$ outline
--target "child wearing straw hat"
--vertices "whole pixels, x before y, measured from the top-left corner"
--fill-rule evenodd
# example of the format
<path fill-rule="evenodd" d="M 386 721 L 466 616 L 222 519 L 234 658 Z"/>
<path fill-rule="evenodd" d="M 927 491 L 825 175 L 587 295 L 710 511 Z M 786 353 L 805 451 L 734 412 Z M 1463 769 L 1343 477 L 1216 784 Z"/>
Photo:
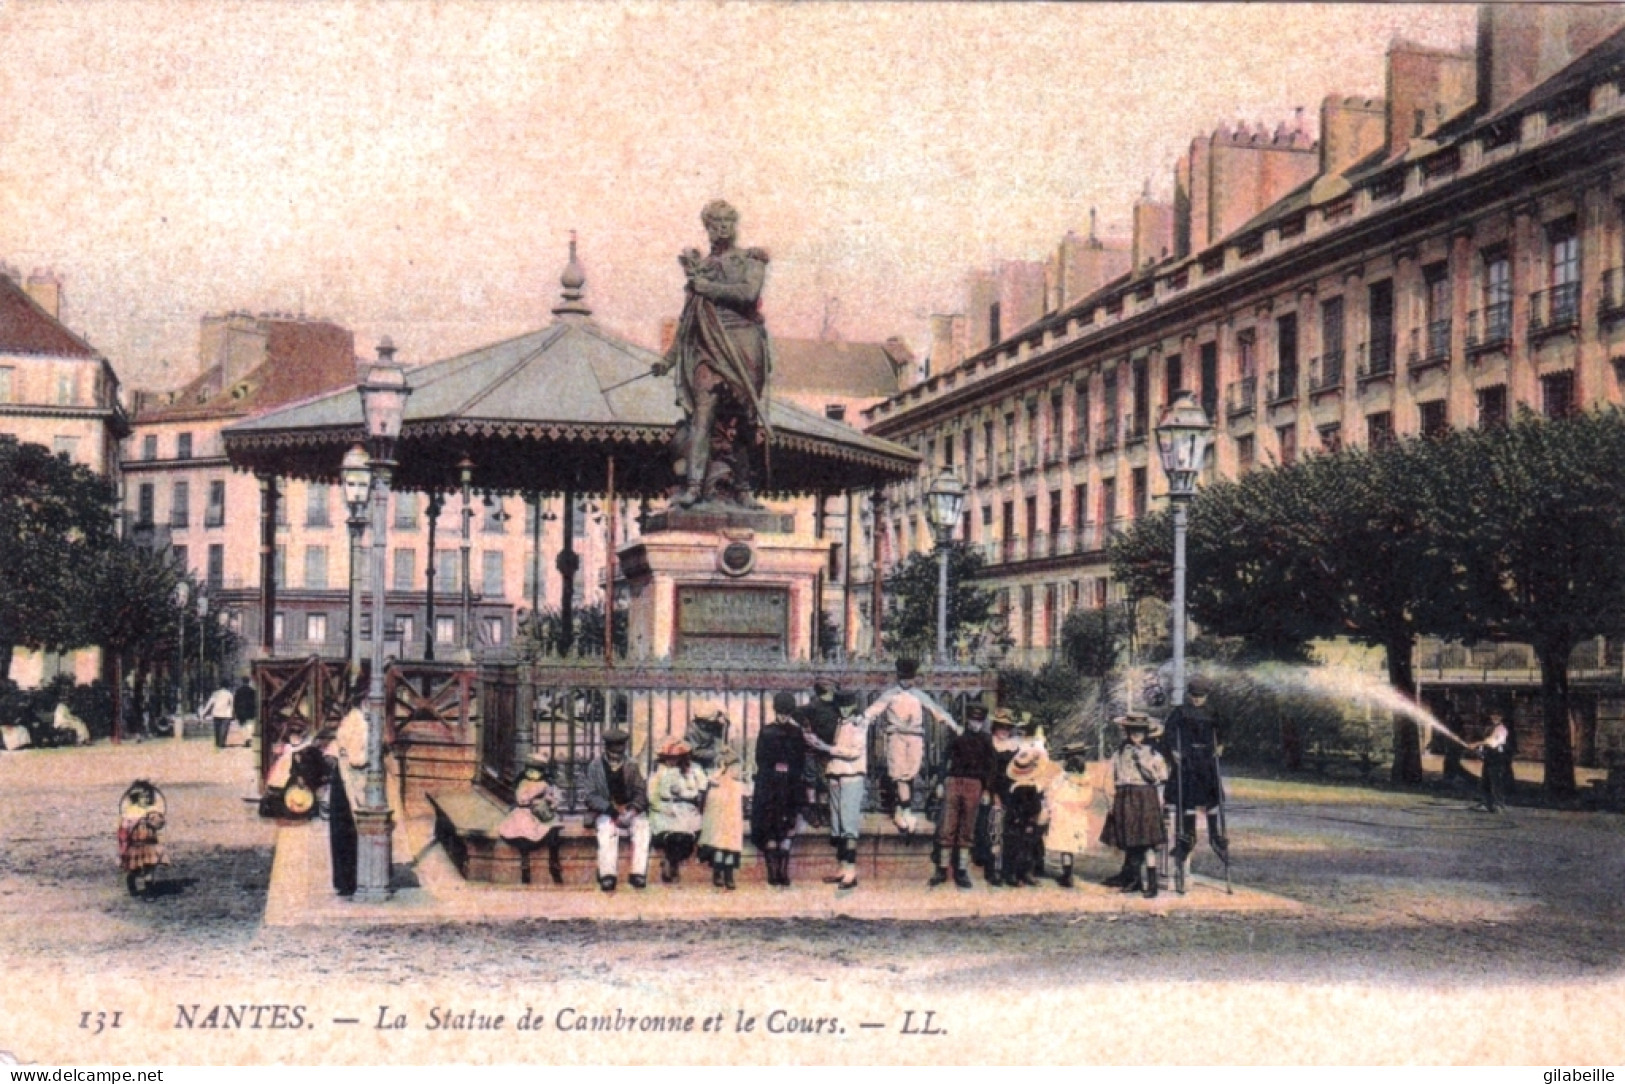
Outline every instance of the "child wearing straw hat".
<path fill-rule="evenodd" d="M 686 741 L 674 740 L 664 745 L 658 756 L 660 764 L 648 785 L 650 831 L 662 854 L 661 877 L 663 883 L 679 882 L 681 864 L 692 854 L 702 826 L 701 804 L 708 782 L 705 771 L 690 759 L 692 751 Z"/>
<path fill-rule="evenodd" d="M 1003 801 L 1004 813 L 1003 836 L 1003 883 L 1009 887 L 1038 887 L 1032 875 L 1039 834 L 1039 822 L 1043 809 L 1043 785 L 1049 776 L 1045 770 L 1047 758 L 1043 750 L 1035 745 L 1025 745 L 1015 753 L 1006 771 L 1008 785 Z"/>
<path fill-rule="evenodd" d="M 1150 740 L 1161 734 L 1161 726 L 1144 713 L 1130 712 L 1114 721 L 1124 733 L 1124 741 L 1111 761 L 1111 773 L 1115 791 L 1111 810 L 1100 838 L 1100 842 L 1125 851 L 1126 864 L 1138 874 L 1121 889 L 1126 893 L 1141 887 L 1146 898 L 1154 898 L 1158 891 L 1158 876 L 1155 863 L 1156 849 L 1167 841 L 1161 801 L 1161 788 L 1168 778 L 1168 764 Z"/>
<path fill-rule="evenodd" d="M 562 884 L 562 866 L 560 856 L 561 816 L 562 798 L 551 778 L 553 766 L 547 759 L 533 754 L 527 760 L 524 771 L 515 788 L 514 807 L 498 826 L 497 835 L 522 853 L 522 882 L 530 883 L 530 854 L 545 845 L 549 853 L 549 873 L 554 884 Z"/>

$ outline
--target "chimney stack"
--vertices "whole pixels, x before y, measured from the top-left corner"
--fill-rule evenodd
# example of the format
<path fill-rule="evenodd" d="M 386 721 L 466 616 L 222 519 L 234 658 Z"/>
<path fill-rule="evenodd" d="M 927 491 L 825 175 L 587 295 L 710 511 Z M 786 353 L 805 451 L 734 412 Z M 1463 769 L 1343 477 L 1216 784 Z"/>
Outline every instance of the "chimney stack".
<path fill-rule="evenodd" d="M 24 289 L 34 302 L 54 319 L 60 319 L 61 305 L 62 279 L 49 269 L 37 269 L 28 276 Z"/>

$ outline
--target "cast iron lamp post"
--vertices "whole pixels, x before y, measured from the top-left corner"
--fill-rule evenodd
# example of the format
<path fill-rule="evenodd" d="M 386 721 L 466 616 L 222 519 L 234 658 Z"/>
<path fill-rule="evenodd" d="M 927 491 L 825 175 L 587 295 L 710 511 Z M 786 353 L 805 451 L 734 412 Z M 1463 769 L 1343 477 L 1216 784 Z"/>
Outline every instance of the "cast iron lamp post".
<path fill-rule="evenodd" d="M 953 470 L 945 467 L 926 496 L 927 519 L 935 534 L 939 560 L 939 573 L 936 652 L 938 664 L 944 663 L 948 660 L 947 642 L 948 578 L 949 546 L 954 526 L 959 522 L 967 489 Z"/>
<path fill-rule="evenodd" d="M 365 529 L 371 485 L 371 475 L 367 451 L 359 444 L 351 447 L 343 457 L 342 478 L 344 497 L 349 513 L 347 522 L 350 541 L 348 600 L 348 638 L 346 656 L 351 667 L 352 681 L 359 677 L 361 658 L 360 635 L 361 612 L 362 538 Z"/>
<path fill-rule="evenodd" d="M 471 630 L 472 616 L 471 556 L 471 527 L 473 515 L 471 500 L 471 486 L 474 463 L 465 455 L 458 464 L 461 487 L 461 600 L 460 633 L 458 639 L 458 660 L 466 663 L 472 659 L 471 646 L 473 639 Z"/>
<path fill-rule="evenodd" d="M 176 715 L 185 713 L 188 700 L 184 677 L 186 659 L 185 638 L 187 619 L 189 615 L 190 589 L 188 581 L 182 579 L 175 587 L 175 598 L 177 605 L 178 647 L 176 676 Z"/>
<path fill-rule="evenodd" d="M 1162 413 L 1155 431 L 1161 463 L 1169 482 L 1169 494 L 1172 504 L 1174 533 L 1172 629 L 1173 669 L 1171 700 L 1174 706 L 1183 704 L 1186 684 L 1185 670 L 1186 599 L 1185 594 L 1187 508 L 1194 494 L 1212 429 L 1208 419 L 1189 391 L 1180 391 Z"/>
<path fill-rule="evenodd" d="M 394 361 L 395 347 L 387 336 L 377 346 L 378 359 L 358 389 L 362 402 L 372 477 L 372 544 L 371 561 L 373 640 L 368 702 L 367 771 L 363 802 L 355 812 L 359 839 L 356 900 L 382 901 L 390 892 L 392 818 L 387 804 L 383 745 L 385 721 L 384 682 L 384 623 L 388 501 L 395 462 L 393 456 L 402 426 L 406 401 L 411 392 L 403 368 Z"/>

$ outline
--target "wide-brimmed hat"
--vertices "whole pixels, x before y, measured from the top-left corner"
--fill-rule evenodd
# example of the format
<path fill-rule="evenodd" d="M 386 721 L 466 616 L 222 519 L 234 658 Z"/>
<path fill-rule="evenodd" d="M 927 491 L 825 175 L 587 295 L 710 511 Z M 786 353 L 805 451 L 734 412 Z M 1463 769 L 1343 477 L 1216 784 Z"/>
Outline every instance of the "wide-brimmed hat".
<path fill-rule="evenodd" d="M 1015 713 L 1010 709 L 1001 707 L 994 710 L 991 716 L 991 726 L 995 728 L 1002 727 L 1014 729 L 1016 725 Z"/>
<path fill-rule="evenodd" d="M 1162 735 L 1163 727 L 1161 722 L 1144 713 L 1131 711 L 1114 719 L 1113 722 L 1126 733 L 1132 730 L 1144 730 L 1150 738 Z"/>
<path fill-rule="evenodd" d="M 626 746 L 630 740 L 630 736 L 626 731 L 616 728 L 605 731 L 602 735 L 602 742 L 604 746 Z"/>
<path fill-rule="evenodd" d="M 662 760 L 675 760 L 690 756 L 693 749 L 685 742 L 679 739 L 668 742 L 661 749 L 658 754 L 658 758 Z"/>
<path fill-rule="evenodd" d="M 1011 762 L 1008 773 L 1012 779 L 1022 779 L 1035 776 L 1045 758 L 1044 751 L 1034 746 L 1027 746 L 1017 752 Z"/>

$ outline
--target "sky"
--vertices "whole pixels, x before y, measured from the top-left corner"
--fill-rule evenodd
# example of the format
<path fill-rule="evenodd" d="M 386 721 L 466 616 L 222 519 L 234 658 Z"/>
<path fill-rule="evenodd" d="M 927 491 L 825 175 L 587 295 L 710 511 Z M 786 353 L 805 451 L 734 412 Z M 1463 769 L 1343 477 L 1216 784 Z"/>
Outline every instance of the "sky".
<path fill-rule="evenodd" d="M 851 341 L 901 336 L 923 352 L 928 313 L 959 310 L 966 271 L 1002 259 L 1040 259 L 1098 206 L 1103 233 L 1126 233 L 1131 204 L 1146 183 L 1168 196 L 1174 162 L 1192 138 L 1222 123 L 1290 123 L 1300 106 L 1312 131 L 1326 94 L 1381 95 L 1384 51 L 1394 37 L 1454 49 L 1472 44 L 1476 13 L 1470 5 L 655 3 L 391 3 L 0 0 L 0 259 L 25 272 L 48 266 L 65 279 L 63 320 L 112 360 L 126 387 L 173 388 L 196 374 L 199 317 L 229 310 L 305 312 L 355 329 L 360 354 L 387 333 L 409 363 L 427 362 L 546 325 L 574 230 L 596 320 L 646 346 L 681 305 L 680 250 L 705 244 L 698 210 L 720 196 L 741 211 L 740 241 L 771 254 L 764 305 L 770 333 L 811 338 L 827 325 Z"/>

